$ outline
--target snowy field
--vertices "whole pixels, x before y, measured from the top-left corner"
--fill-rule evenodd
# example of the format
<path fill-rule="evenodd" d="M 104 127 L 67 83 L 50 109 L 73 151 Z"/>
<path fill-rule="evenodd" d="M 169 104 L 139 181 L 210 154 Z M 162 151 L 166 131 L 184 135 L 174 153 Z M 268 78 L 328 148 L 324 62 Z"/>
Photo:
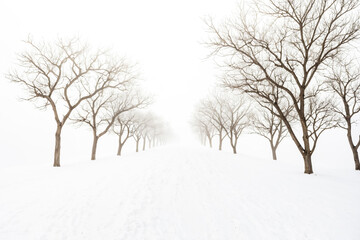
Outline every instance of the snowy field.
<path fill-rule="evenodd" d="M 360 178 L 359 173 L 349 169 L 339 170 L 323 167 L 319 174 L 304 175 L 298 165 L 288 162 L 254 158 L 203 148 L 170 146 L 155 149 L 145 152 L 128 154 L 120 158 L 104 158 L 94 161 L 78 162 L 54 169 L 48 165 L 24 166 L 10 166 L 0 169 L 0 239 L 9 240 L 41 239 L 46 240 L 88 240 L 92 239 L 121 240 L 153 239 L 174 240 L 212 240 L 267 239 L 352 240 L 360 240 L 360 186 Z"/>

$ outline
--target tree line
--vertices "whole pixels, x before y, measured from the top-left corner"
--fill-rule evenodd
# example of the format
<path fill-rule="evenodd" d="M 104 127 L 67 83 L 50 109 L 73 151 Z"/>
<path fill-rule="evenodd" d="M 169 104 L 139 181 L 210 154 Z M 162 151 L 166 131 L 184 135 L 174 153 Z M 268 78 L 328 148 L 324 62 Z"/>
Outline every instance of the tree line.
<path fill-rule="evenodd" d="M 213 145 L 213 138 L 218 137 L 218 149 L 222 151 L 223 142 L 225 138 L 227 138 L 234 154 L 237 154 L 237 144 L 241 134 L 246 132 L 257 134 L 267 139 L 271 148 L 272 156 L 273 160 L 277 160 L 276 150 L 281 142 L 288 134 L 285 126 L 281 120 L 269 111 L 267 111 L 251 103 L 251 99 L 245 95 L 237 95 L 227 91 L 221 91 L 217 90 L 204 99 L 203 98 L 196 107 L 192 123 L 193 130 L 197 133 L 200 140 L 204 146 L 207 142 L 212 149 Z"/>
<path fill-rule="evenodd" d="M 136 141 L 136 152 L 138 148 L 140 139 L 144 140 L 143 150 L 145 150 L 145 141 L 155 144 L 163 143 L 167 139 L 166 126 L 161 119 L 150 112 L 145 112 L 144 109 L 151 104 L 151 97 L 144 95 L 139 86 L 139 75 L 135 65 L 131 64 L 127 59 L 118 57 L 110 52 L 92 48 L 75 38 L 67 40 L 58 39 L 54 42 L 36 42 L 30 37 L 25 41 L 26 49 L 18 55 L 18 66 L 7 75 L 8 79 L 24 88 L 26 95 L 23 99 L 34 102 L 37 108 L 42 109 L 51 108 L 56 125 L 53 167 L 60 167 L 61 135 L 63 128 L 67 122 L 88 126 L 92 130 L 93 140 L 91 155 L 91 159 L 95 161 L 98 141 L 111 130 L 119 136 L 118 150 L 117 155 L 121 155 L 121 149 L 130 137 Z"/>
<path fill-rule="evenodd" d="M 358 43 L 360 30 L 359 11 L 359 2 L 355 0 L 287 0 L 271 1 L 257 1 L 245 11 L 240 11 L 237 16 L 217 24 L 212 17 L 206 20 L 210 36 L 207 44 L 211 50 L 211 56 L 215 57 L 222 67 L 224 75 L 221 80 L 223 87 L 249 97 L 261 107 L 263 112 L 261 121 L 254 125 L 258 129 L 264 129 L 270 131 L 269 122 L 276 121 L 279 126 L 274 129 L 285 130 L 296 146 L 304 161 L 304 173 L 313 174 L 312 155 L 316 149 L 319 138 L 328 129 L 340 127 L 346 130 L 348 143 L 352 152 L 356 170 L 360 170 L 359 155 L 360 138 L 358 134 L 353 132 L 353 127 L 358 119 L 357 115 L 360 110 L 360 88 L 358 54 L 354 44 Z"/>

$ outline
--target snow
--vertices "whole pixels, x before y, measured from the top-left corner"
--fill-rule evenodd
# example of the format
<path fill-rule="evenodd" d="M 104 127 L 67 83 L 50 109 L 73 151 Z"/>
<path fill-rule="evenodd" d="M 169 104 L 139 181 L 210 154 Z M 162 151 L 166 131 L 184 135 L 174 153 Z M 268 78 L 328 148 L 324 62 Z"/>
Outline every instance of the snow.
<path fill-rule="evenodd" d="M 127 154 L 122 157 L 111 157 L 66 164 L 60 168 L 53 168 L 48 165 L 20 166 L 10 166 L 0 169 L 0 239 L 44 239 L 61 240 L 136 239 L 192 240 L 285 239 L 336 240 L 340 239 L 355 240 L 359 239 L 360 202 L 360 174 L 350 169 L 336 169 L 322 165 L 320 173 L 312 175 L 304 175 L 299 167 L 291 161 L 276 161 L 198 147 L 174 146 L 155 148 L 145 152 Z"/>

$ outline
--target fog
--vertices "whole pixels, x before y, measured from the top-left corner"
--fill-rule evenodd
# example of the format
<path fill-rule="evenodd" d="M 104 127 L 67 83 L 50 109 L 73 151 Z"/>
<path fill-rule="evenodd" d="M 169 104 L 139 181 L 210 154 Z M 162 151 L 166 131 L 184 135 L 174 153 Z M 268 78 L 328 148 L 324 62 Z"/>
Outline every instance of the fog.
<path fill-rule="evenodd" d="M 16 55 L 25 47 L 23 42 L 29 35 L 38 41 L 51 41 L 58 38 L 68 38 L 76 36 L 91 46 L 111 50 L 137 64 L 141 74 L 142 86 L 154 96 L 154 103 L 150 108 L 169 123 L 174 131 L 177 140 L 198 145 L 189 125 L 195 104 L 218 83 L 219 70 L 213 59 L 207 57 L 209 52 L 204 43 L 208 37 L 203 19 L 209 15 L 221 20 L 236 10 L 237 2 L 232 0 L 202 1 L 139 1 L 38 1 L 14 1 L 0 2 L 0 21 L 2 22 L 0 68 L 1 77 L 0 86 L 1 91 L 0 100 L 0 148 L 1 154 L 0 161 L 5 159 L 7 163 L 42 162 L 52 164 L 55 125 L 52 110 L 40 111 L 31 103 L 18 100 L 25 94 L 20 87 L 9 82 L 5 76 L 10 69 L 16 66 Z M 68 122 L 64 129 L 62 145 L 62 160 L 65 165 L 79 158 L 89 158 L 92 136 L 86 127 L 77 128 Z M 324 161 L 331 157 L 335 161 L 344 161 L 352 169 L 351 153 L 348 148 L 344 132 L 340 130 L 331 130 L 321 138 L 314 160 L 316 169 L 316 161 Z M 239 153 L 265 157 L 270 153 L 266 141 L 254 135 L 245 135 L 240 138 Z M 284 146 L 280 146 L 279 158 L 296 159 L 301 165 L 301 158 L 290 139 L 286 139 Z M 116 137 L 109 134 L 99 146 L 99 156 L 108 156 L 116 153 Z M 130 145 L 125 151 L 133 151 Z"/>

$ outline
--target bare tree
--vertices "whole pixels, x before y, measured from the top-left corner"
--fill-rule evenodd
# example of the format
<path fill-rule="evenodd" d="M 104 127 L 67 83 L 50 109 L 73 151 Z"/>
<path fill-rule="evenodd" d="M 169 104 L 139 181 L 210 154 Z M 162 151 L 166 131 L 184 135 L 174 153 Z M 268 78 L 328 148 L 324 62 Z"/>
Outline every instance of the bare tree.
<path fill-rule="evenodd" d="M 359 19 L 357 18 L 358 0 L 293 0 L 271 1 L 258 3 L 258 10 L 262 15 L 259 19 L 263 21 L 260 25 L 256 19 L 252 18 L 257 13 L 247 12 L 246 16 L 228 21 L 218 28 L 211 20 L 207 22 L 212 34 L 209 44 L 213 47 L 214 53 L 226 58 L 227 73 L 228 77 L 224 82 L 226 86 L 248 93 L 265 106 L 271 106 L 275 109 L 274 114 L 282 120 L 287 128 L 289 134 L 296 145 L 304 160 L 305 173 L 309 174 L 313 173 L 311 157 L 315 150 L 318 139 L 324 131 L 334 126 L 332 113 L 329 109 L 331 106 L 323 95 L 324 89 L 324 82 L 319 73 L 326 70 L 328 64 L 333 61 L 334 57 L 345 51 L 345 47 L 359 37 Z M 292 125 L 285 113 L 290 105 L 293 109 L 293 115 L 296 120 Z M 300 126 L 300 132 L 295 128 Z"/>
<path fill-rule="evenodd" d="M 237 146 L 238 140 L 243 131 L 246 127 L 250 126 L 249 120 L 252 114 L 250 112 L 250 105 L 246 103 L 245 97 L 241 96 L 234 96 L 222 101 L 224 103 L 223 110 L 223 116 L 224 130 L 229 138 L 232 149 L 234 154 L 238 153 L 237 152 Z"/>
<path fill-rule="evenodd" d="M 209 145 L 212 149 L 212 140 L 215 135 L 215 130 L 213 125 L 208 117 L 201 112 L 201 108 L 198 108 L 196 112 L 193 120 L 192 121 L 193 128 L 198 129 L 198 130 L 203 137 L 208 140 L 209 144 Z M 206 139 L 204 142 L 205 146 L 206 144 Z"/>
<path fill-rule="evenodd" d="M 205 99 L 200 103 L 199 113 L 209 120 L 209 122 L 213 127 L 216 132 L 216 136 L 217 134 L 219 138 L 218 140 L 219 144 L 219 150 L 222 150 L 222 145 L 223 141 L 226 136 L 226 134 L 224 130 L 224 120 L 223 107 L 225 104 L 222 97 L 217 93 L 213 93 L 212 95 Z"/>
<path fill-rule="evenodd" d="M 155 129 L 152 141 L 154 144 L 155 142 L 159 145 L 164 145 L 173 139 L 174 135 L 174 134 L 169 124 L 162 119 L 158 117 L 155 118 L 155 123 L 153 126 L 154 130 Z M 154 147 L 156 145 L 155 143 Z"/>
<path fill-rule="evenodd" d="M 146 147 L 146 142 L 148 139 L 150 143 L 151 139 L 151 132 L 155 130 L 155 123 L 156 119 L 154 115 L 150 112 L 148 112 L 143 116 L 144 118 L 144 124 L 142 130 L 142 132 L 143 146 L 142 150 L 145 151 Z"/>
<path fill-rule="evenodd" d="M 30 37 L 26 42 L 27 50 L 19 55 L 19 69 L 9 73 L 8 78 L 14 82 L 24 87 L 28 94 L 24 99 L 37 102 L 37 107 L 44 109 L 50 106 L 53 112 L 56 124 L 54 160 L 53 167 L 60 167 L 61 132 L 63 127 L 69 118 L 72 112 L 84 101 L 93 97 L 102 91 L 109 88 L 117 88 L 121 83 L 117 78 L 118 69 L 122 67 L 112 62 L 108 62 L 104 53 L 100 51 L 93 52 L 85 45 L 81 43 L 76 39 L 72 39 L 67 41 L 59 40 L 54 43 L 36 43 Z"/>
<path fill-rule="evenodd" d="M 355 170 L 360 170 L 359 155 L 358 151 L 360 144 L 360 134 L 357 142 L 353 137 L 352 129 L 355 122 L 354 118 L 356 114 L 360 113 L 360 74 L 359 67 L 351 62 L 343 61 L 338 61 L 333 68 L 332 75 L 328 77 L 329 81 L 328 82 L 330 89 L 334 91 L 336 96 L 340 99 L 341 103 L 334 106 L 333 110 L 341 116 L 343 120 L 339 122 L 338 126 L 346 130 L 347 132 L 347 137 L 353 156 L 355 164 Z"/>
<path fill-rule="evenodd" d="M 145 126 L 143 130 L 143 152 L 145 149 L 146 145 L 146 141 L 148 141 L 148 145 L 150 149 L 152 147 L 150 146 L 155 146 L 156 142 L 156 140 L 164 134 L 167 133 L 165 129 L 166 125 L 162 120 L 161 118 L 155 115 L 151 112 L 148 112 L 145 116 Z"/>
<path fill-rule="evenodd" d="M 128 87 L 131 88 L 129 83 L 134 80 L 133 76 L 127 71 L 125 75 L 120 80 L 123 84 L 124 89 L 120 88 L 112 89 L 112 91 L 102 92 L 86 100 L 86 104 L 77 112 L 77 116 L 72 120 L 78 123 L 87 125 L 92 129 L 93 135 L 93 140 L 91 156 L 91 160 L 95 160 L 98 142 L 98 140 L 108 132 L 120 114 L 131 110 L 137 108 L 145 106 L 148 99 L 138 94 L 134 94 L 129 90 L 125 89 Z"/>
<path fill-rule="evenodd" d="M 282 140 L 286 137 L 287 133 L 286 131 L 286 127 L 282 121 L 270 111 L 263 109 L 259 109 L 257 115 L 252 118 L 252 126 L 255 133 L 266 138 L 269 142 L 271 148 L 273 160 L 277 160 L 277 156 L 276 152 L 278 147 Z"/>
<path fill-rule="evenodd" d="M 131 124 L 131 128 L 132 136 L 135 141 L 136 145 L 136 152 L 139 152 L 139 144 L 141 139 L 143 135 L 143 129 L 145 128 L 145 124 L 146 122 L 144 117 L 142 113 L 136 112 Z"/>

